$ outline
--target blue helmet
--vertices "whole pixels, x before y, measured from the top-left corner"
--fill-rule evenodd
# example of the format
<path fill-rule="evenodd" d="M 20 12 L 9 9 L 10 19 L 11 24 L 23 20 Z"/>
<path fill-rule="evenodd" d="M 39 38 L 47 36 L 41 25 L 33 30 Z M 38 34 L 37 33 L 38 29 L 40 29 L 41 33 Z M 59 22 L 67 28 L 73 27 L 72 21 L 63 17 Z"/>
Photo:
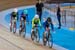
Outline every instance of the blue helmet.
<path fill-rule="evenodd" d="M 23 14 L 28 14 L 28 12 L 25 8 L 23 12 L 25 13 Z"/>

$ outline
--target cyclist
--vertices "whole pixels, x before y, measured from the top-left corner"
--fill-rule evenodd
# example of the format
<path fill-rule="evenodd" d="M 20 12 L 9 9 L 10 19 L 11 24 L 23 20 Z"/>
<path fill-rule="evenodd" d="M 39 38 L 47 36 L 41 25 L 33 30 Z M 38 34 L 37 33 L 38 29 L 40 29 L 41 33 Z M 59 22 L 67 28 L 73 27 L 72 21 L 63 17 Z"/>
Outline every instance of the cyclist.
<path fill-rule="evenodd" d="M 51 30 L 50 29 L 49 27 L 51 26 L 52 30 L 54 31 L 54 29 L 52 21 L 50 17 L 48 17 L 47 20 L 46 19 L 43 23 L 43 26 L 45 30 L 45 33 Z"/>
<path fill-rule="evenodd" d="M 24 12 L 21 13 L 20 22 L 20 31 L 22 29 L 23 32 L 25 27 L 26 21 L 26 20 L 28 16 L 27 10 L 26 9 L 22 11 Z"/>
<path fill-rule="evenodd" d="M 14 10 L 13 8 L 13 12 L 11 14 L 11 20 L 17 19 L 18 21 L 18 11 L 16 7 Z"/>
<path fill-rule="evenodd" d="M 11 17 L 10 22 L 11 23 L 10 26 L 10 31 L 12 31 L 12 26 L 15 27 L 15 31 L 14 34 L 16 31 L 16 22 L 18 19 L 18 10 L 16 8 L 12 10 L 14 11 L 11 13 Z M 14 25 L 15 26 L 12 25 L 13 23 Z"/>
<path fill-rule="evenodd" d="M 24 20 L 23 21 L 25 22 L 28 17 L 27 10 L 23 10 L 23 12 L 21 14 L 20 21 Z"/>
<path fill-rule="evenodd" d="M 35 27 L 36 26 L 39 24 L 41 27 L 40 18 L 39 20 L 39 15 L 36 14 L 34 18 L 32 20 L 32 29 L 31 33 Z"/>
<path fill-rule="evenodd" d="M 41 25 L 39 17 L 39 15 L 35 15 L 35 16 L 32 20 L 32 27 L 31 34 L 31 38 L 32 40 L 36 40 L 38 43 L 40 39 L 40 34 L 38 32 L 38 25 L 42 26 Z M 35 30 L 36 30 L 36 31 L 35 32 Z"/>

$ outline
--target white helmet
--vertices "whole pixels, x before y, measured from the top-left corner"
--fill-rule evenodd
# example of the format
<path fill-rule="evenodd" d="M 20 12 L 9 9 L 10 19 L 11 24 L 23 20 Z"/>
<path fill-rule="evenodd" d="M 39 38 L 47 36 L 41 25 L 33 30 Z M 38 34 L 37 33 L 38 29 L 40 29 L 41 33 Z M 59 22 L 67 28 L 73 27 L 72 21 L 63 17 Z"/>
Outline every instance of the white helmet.
<path fill-rule="evenodd" d="M 36 13 L 35 18 L 39 18 L 39 14 L 38 16 Z"/>
<path fill-rule="evenodd" d="M 12 11 L 17 12 L 18 11 L 17 8 L 13 8 L 15 9 Z"/>

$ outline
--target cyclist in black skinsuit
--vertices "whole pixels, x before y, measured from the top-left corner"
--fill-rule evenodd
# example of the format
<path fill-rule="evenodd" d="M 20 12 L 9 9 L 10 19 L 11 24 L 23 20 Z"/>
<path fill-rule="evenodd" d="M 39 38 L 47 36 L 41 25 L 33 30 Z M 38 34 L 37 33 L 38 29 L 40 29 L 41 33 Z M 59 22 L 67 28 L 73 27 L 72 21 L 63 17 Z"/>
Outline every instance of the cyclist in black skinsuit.
<path fill-rule="evenodd" d="M 18 20 L 18 10 L 15 8 L 11 14 L 10 21 L 10 31 L 12 31 L 12 27 L 14 23 L 15 24 L 14 28 L 15 27 L 16 30 L 16 21 Z M 14 33 L 15 33 L 15 32 L 14 31 Z"/>

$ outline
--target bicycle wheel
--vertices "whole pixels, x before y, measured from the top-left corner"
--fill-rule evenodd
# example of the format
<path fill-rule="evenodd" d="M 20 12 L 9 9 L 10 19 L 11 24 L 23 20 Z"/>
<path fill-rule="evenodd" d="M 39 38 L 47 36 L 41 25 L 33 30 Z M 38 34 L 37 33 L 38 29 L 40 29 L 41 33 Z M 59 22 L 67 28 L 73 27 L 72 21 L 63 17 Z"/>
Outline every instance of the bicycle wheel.
<path fill-rule="evenodd" d="M 13 26 L 13 33 L 16 33 L 16 21 L 14 21 Z"/>
<path fill-rule="evenodd" d="M 31 34 L 31 38 L 33 42 L 34 41 L 35 35 L 33 34 L 35 34 L 34 30 Z"/>
<path fill-rule="evenodd" d="M 12 32 L 12 19 L 9 25 L 10 27 L 10 32 Z"/>
<path fill-rule="evenodd" d="M 10 32 L 12 32 L 12 26 L 10 26 Z"/>
<path fill-rule="evenodd" d="M 43 34 L 43 45 L 46 46 L 47 42 L 47 37 L 45 36 L 47 36 L 45 32 Z"/>
<path fill-rule="evenodd" d="M 26 37 L 26 25 L 24 28 L 24 33 L 23 37 Z"/>
<path fill-rule="evenodd" d="M 22 30 L 22 24 L 20 23 L 19 35 L 21 36 Z"/>
<path fill-rule="evenodd" d="M 36 29 L 36 42 L 39 42 L 40 40 L 40 35 L 38 31 L 38 29 Z"/>
<path fill-rule="evenodd" d="M 53 39 L 51 34 L 49 32 L 48 40 L 48 44 L 49 48 L 52 48 L 53 44 Z"/>

